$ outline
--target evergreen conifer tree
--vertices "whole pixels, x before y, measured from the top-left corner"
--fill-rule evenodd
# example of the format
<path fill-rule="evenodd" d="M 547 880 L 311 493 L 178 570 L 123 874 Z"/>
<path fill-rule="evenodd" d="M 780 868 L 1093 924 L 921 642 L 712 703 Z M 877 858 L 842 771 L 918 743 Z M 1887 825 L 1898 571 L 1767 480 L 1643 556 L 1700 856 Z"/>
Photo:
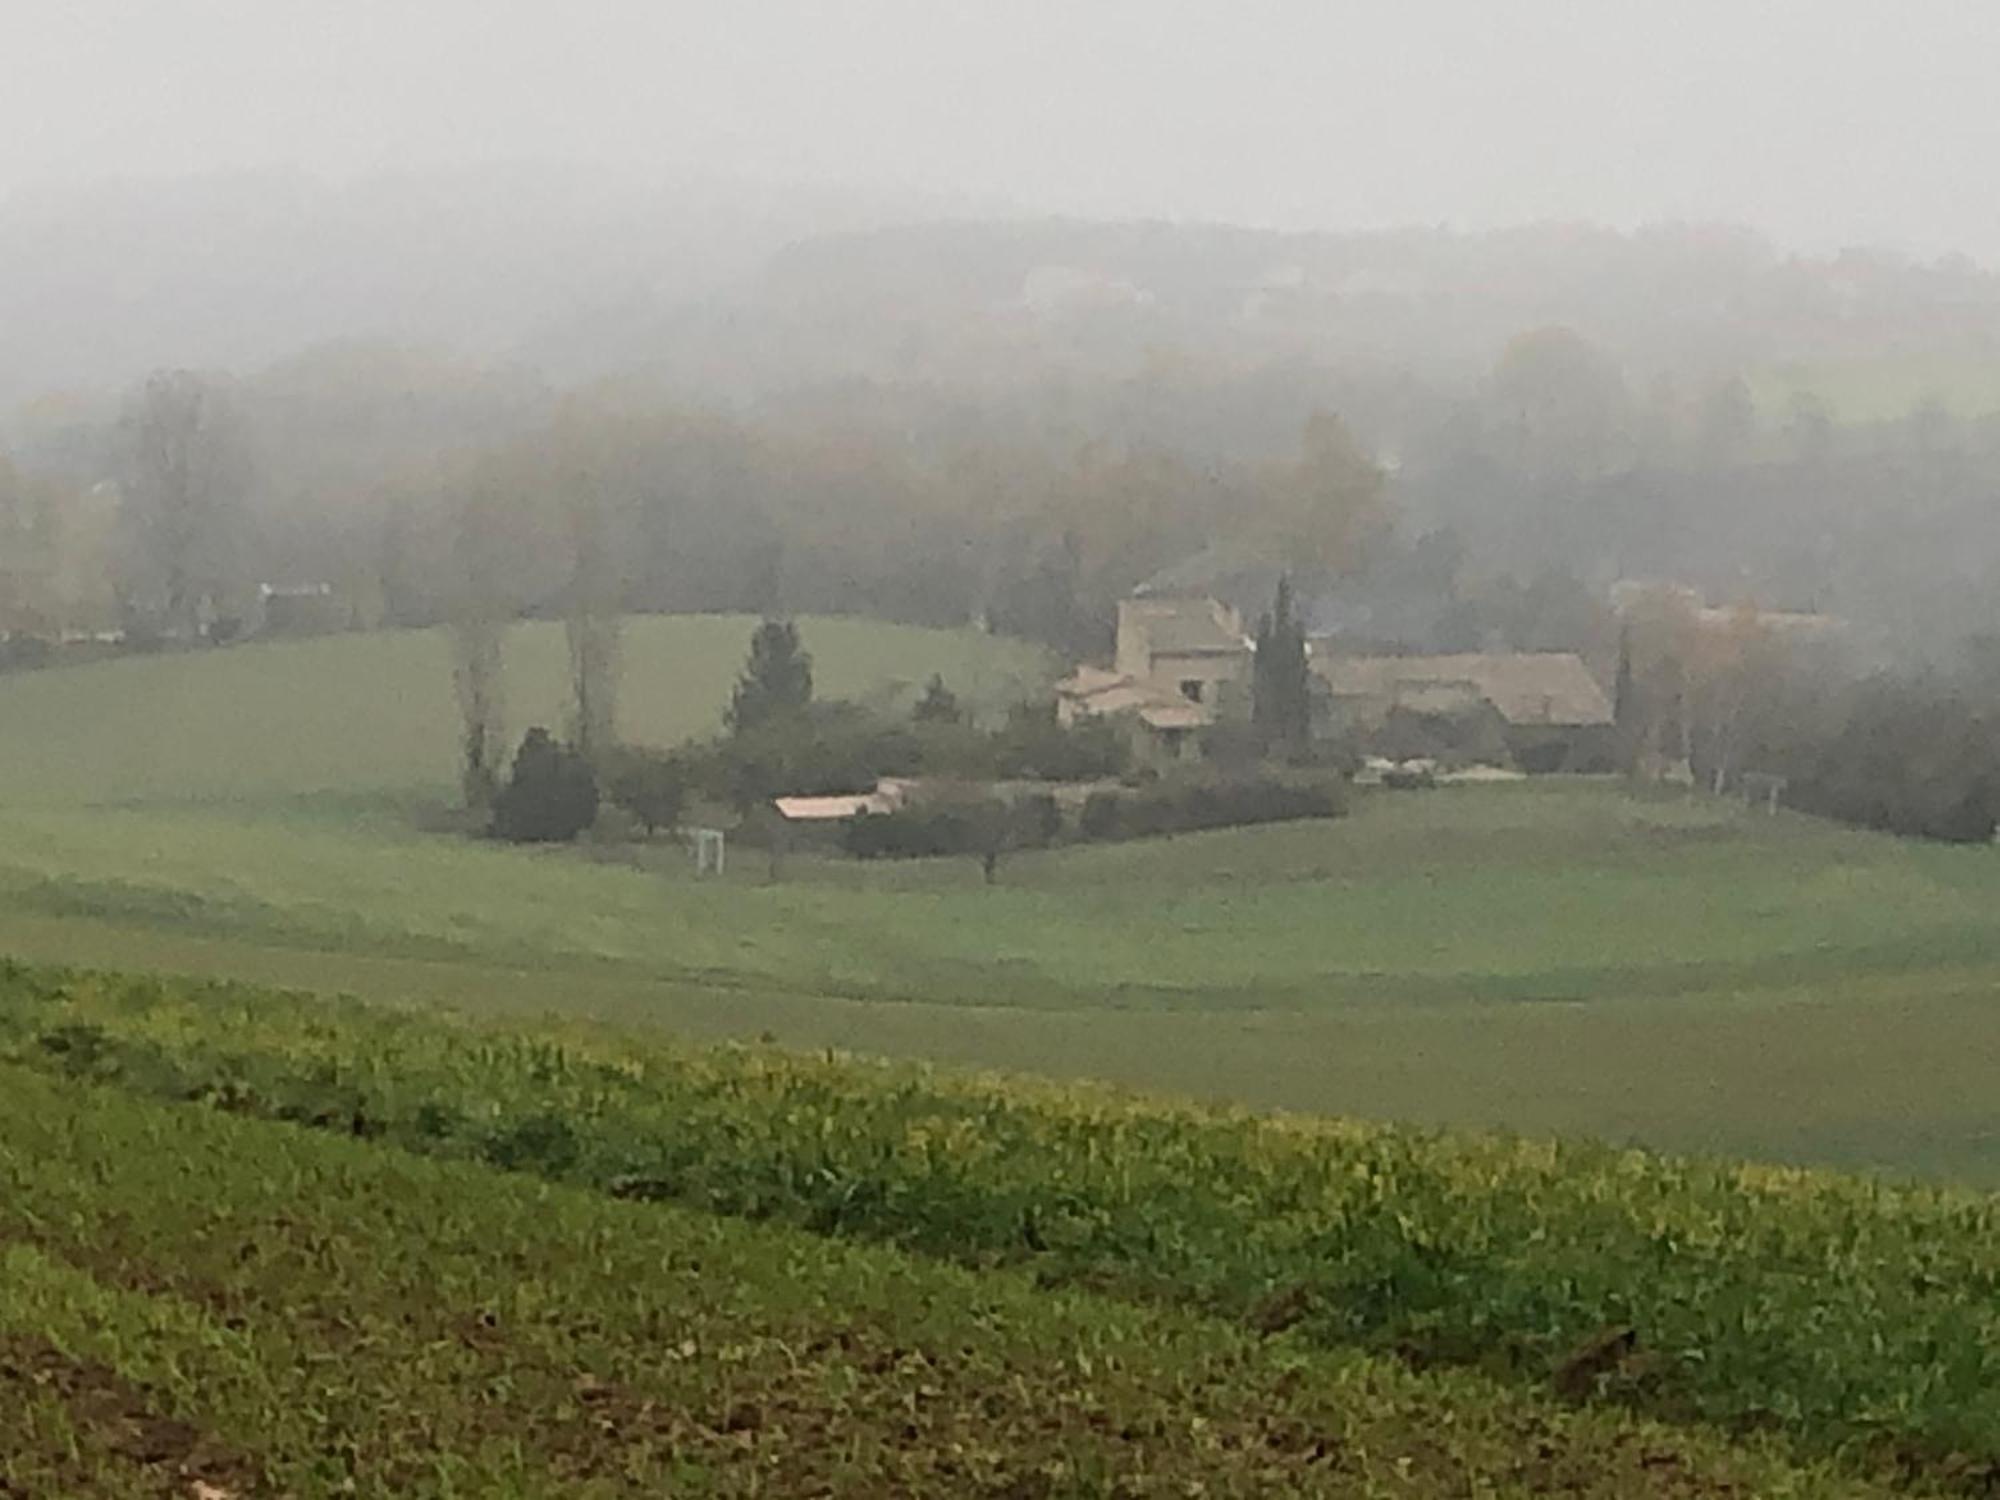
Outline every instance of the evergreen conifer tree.
<path fill-rule="evenodd" d="M 753 634 L 749 656 L 734 691 L 726 722 L 734 733 L 741 734 L 761 728 L 772 721 L 801 713 L 811 702 L 813 690 L 812 659 L 804 650 L 794 622 L 766 619 Z"/>
<path fill-rule="evenodd" d="M 1289 577 L 1280 578 L 1272 610 L 1260 620 L 1253 671 L 1252 724 L 1266 753 L 1294 753 L 1305 749 L 1310 739 L 1310 681 L 1304 628 L 1295 613 Z"/>

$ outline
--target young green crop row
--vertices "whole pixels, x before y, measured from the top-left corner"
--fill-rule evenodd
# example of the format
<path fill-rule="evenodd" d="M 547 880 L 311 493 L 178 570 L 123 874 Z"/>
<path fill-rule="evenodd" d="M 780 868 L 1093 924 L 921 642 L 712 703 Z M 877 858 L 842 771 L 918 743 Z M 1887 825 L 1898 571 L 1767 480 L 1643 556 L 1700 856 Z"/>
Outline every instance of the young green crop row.
<path fill-rule="evenodd" d="M 1051 1294 L 1010 1273 L 981 1275 L 787 1230 L 636 1203 L 358 1142 L 158 1103 L 0 1065 L 0 1495 L 76 1497 L 797 1495 L 1184 1496 L 1332 1495 L 1825 1496 L 1868 1493 L 1832 1470 L 1791 1467 L 1765 1443 L 1730 1447 L 1607 1414 L 1569 1411 L 1463 1376 L 1417 1376 L 1391 1362 L 1320 1353 L 1173 1313 L 1072 1293 Z"/>
<path fill-rule="evenodd" d="M 1110 1095 L 756 1050 L 693 1051 L 618 1038 L 477 1029 L 258 991 L 16 971 L 0 976 L 0 1051 L 34 1066 L 600 1188 L 620 1198 L 659 1200 L 893 1245 L 974 1266 L 1020 1265 L 1042 1282 L 1208 1314 L 1324 1347 L 1391 1352 L 1416 1365 L 1459 1364 L 1571 1398 L 1615 1402 L 1659 1418 L 1783 1432 L 1803 1451 L 1904 1467 L 1964 1488 L 2000 1473 L 2000 1211 L 1990 1198 L 1823 1175 L 1669 1159 L 1593 1146 L 1421 1133 L 1168 1107 Z"/>

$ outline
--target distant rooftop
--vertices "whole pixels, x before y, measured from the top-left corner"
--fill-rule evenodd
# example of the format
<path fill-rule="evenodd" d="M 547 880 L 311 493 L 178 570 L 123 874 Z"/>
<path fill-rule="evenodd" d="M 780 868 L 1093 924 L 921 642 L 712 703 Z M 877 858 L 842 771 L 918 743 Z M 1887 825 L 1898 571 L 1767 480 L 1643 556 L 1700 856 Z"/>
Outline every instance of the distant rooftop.
<path fill-rule="evenodd" d="M 1212 598 L 1149 597 L 1127 601 L 1124 607 L 1143 628 L 1148 649 L 1151 655 L 1183 656 L 1242 653 L 1250 646 L 1237 613 Z"/>
<path fill-rule="evenodd" d="M 1613 723 L 1613 705 L 1581 659 L 1569 653 L 1467 654 L 1437 656 L 1353 657 L 1318 652 L 1311 664 L 1337 698 L 1375 698 L 1426 711 L 1475 695 L 1491 703 L 1507 722 L 1521 726 L 1587 726 Z"/>

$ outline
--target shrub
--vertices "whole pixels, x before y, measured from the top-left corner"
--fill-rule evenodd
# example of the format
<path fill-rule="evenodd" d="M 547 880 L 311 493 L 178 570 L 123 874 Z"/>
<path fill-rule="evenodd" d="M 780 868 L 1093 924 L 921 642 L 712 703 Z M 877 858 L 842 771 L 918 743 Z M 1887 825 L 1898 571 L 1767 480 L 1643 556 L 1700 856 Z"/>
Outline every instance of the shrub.
<path fill-rule="evenodd" d="M 958 724 L 963 720 L 963 714 L 956 696 L 945 684 L 941 675 L 934 674 L 929 681 L 922 697 L 913 710 L 913 721 L 923 724 Z"/>
<path fill-rule="evenodd" d="M 844 841 L 847 852 L 859 858 L 916 858 L 961 855 L 983 855 L 991 841 L 993 814 L 985 803 L 977 805 L 906 809 L 884 814 L 861 815 L 848 822 Z"/>
<path fill-rule="evenodd" d="M 1986 708 L 1991 693 L 1979 682 L 1918 673 L 1886 674 L 1853 684 L 1828 684 L 1801 677 L 1786 694 L 1758 707 L 1760 720 L 1734 754 L 1734 765 L 1787 777 L 1786 802 L 1800 810 L 1891 833 L 1955 842 L 1987 842 L 2000 818 L 2000 720 Z M 1697 758 L 1696 774 L 1706 780 L 1717 775 L 1715 757 Z"/>
<path fill-rule="evenodd" d="M 164 650 L 169 643 L 167 635 L 153 619 L 139 618 L 127 622 L 119 634 L 119 644 L 123 650 L 137 654 L 153 653 Z"/>
<path fill-rule="evenodd" d="M 1085 803 L 1080 826 L 1086 839 L 1124 839 L 1158 836 L 1172 833 L 1304 819 L 1337 817 L 1345 810 L 1335 782 L 1325 780 L 1303 783 L 1268 777 L 1251 779 L 1164 784 L 1138 793 L 1096 793 Z"/>
<path fill-rule="evenodd" d="M 554 740 L 543 727 L 529 729 L 515 758 L 510 778 L 495 800 L 493 830 L 497 836 L 516 842 L 569 842 L 594 823 L 599 808 L 599 792 L 594 773 L 586 760 L 568 747 Z"/>
<path fill-rule="evenodd" d="M 994 735 L 996 772 L 1003 777 L 1058 781 L 1084 781 L 1122 775 L 1129 761 L 1129 746 L 1117 726 L 1103 719 L 1085 719 L 1067 728 L 1059 723 L 1053 703 L 1020 703 L 1010 710 L 1004 727 Z"/>
<path fill-rule="evenodd" d="M 849 853 L 859 858 L 913 858 L 974 855 L 986 863 L 989 879 L 1001 855 L 1012 850 L 1046 847 L 1058 837 L 1063 819 L 1053 796 L 1034 795 L 1009 803 L 995 799 L 904 809 L 892 813 L 865 815 L 849 821 L 842 843 Z"/>
<path fill-rule="evenodd" d="M 1121 805 L 1128 798 L 1112 792 L 1094 792 L 1089 795 L 1084 805 L 1079 822 L 1079 831 L 1085 839 L 1103 840 L 1117 837 Z"/>
<path fill-rule="evenodd" d="M 1986 842 L 1992 838 L 2000 810 L 2000 725 L 1977 710 L 1965 691 L 1952 685 L 1882 679 L 1861 686 L 1837 735 L 1794 756 L 1798 774 L 1788 792 L 1797 806 L 1846 821 L 1895 833 L 1954 842 Z"/>
<path fill-rule="evenodd" d="M 34 670 L 48 666 L 55 653 L 52 643 L 44 637 L 30 634 L 13 634 L 0 643 L 0 670 Z"/>
<path fill-rule="evenodd" d="M 881 775 L 909 774 L 922 760 L 918 734 L 909 725 L 886 723 L 857 705 L 832 701 L 766 717 L 714 741 L 689 765 L 690 777 L 719 799 L 743 811 L 780 795 L 830 795 L 871 790 Z"/>
<path fill-rule="evenodd" d="M 934 720 L 914 722 L 884 747 L 890 751 L 907 752 L 910 757 L 906 770 L 885 764 L 884 774 L 921 774 L 971 780 L 996 779 L 1001 773 L 997 737 L 962 719 L 953 721 Z"/>
<path fill-rule="evenodd" d="M 1019 847 L 1042 848 L 1054 843 L 1060 836 L 1063 824 L 1061 809 L 1052 794 L 1040 793 L 1024 797 L 1014 805 L 1011 819 Z"/>
<path fill-rule="evenodd" d="M 605 790 L 610 800 L 631 815 L 650 835 L 677 825 L 687 802 L 693 770 L 683 756 L 640 750 L 622 750 L 611 759 Z"/>

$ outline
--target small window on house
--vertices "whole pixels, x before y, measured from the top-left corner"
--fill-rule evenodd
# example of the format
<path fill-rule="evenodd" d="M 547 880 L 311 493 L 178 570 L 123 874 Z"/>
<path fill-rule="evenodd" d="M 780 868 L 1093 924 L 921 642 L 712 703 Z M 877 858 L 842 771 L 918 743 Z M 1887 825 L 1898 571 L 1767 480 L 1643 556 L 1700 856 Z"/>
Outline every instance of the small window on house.
<path fill-rule="evenodd" d="M 1182 695 L 1191 702 L 1198 703 L 1203 702 L 1203 693 L 1204 683 L 1199 679 L 1184 679 L 1179 684 Z"/>

